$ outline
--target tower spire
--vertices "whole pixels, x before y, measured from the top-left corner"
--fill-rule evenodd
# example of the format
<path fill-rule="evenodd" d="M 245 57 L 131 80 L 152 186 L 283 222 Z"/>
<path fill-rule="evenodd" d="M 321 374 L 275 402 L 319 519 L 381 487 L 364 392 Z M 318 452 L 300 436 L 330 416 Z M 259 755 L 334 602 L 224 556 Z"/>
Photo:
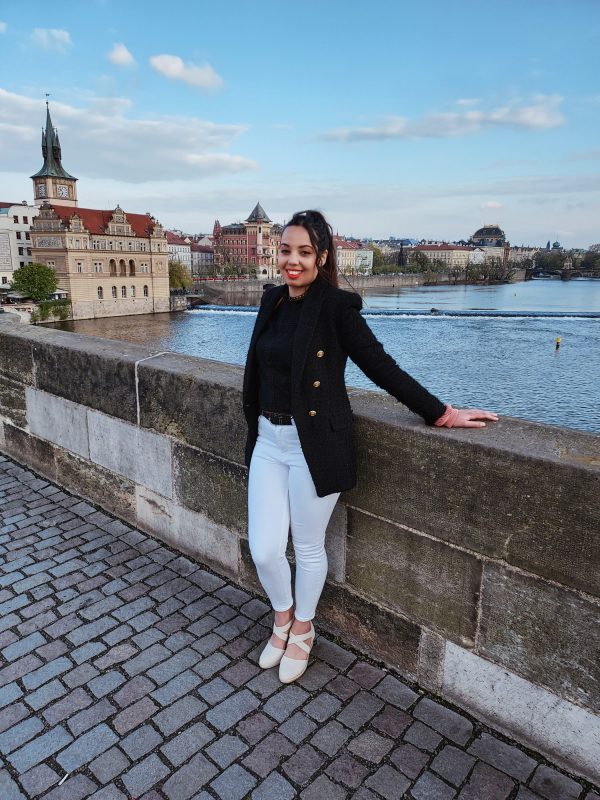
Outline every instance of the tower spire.
<path fill-rule="evenodd" d="M 31 177 L 34 182 L 36 203 L 39 201 L 50 200 L 69 205 L 76 205 L 76 189 L 75 184 L 77 179 L 66 171 L 62 165 L 62 152 L 58 134 L 52 122 L 48 99 L 50 95 L 46 94 L 46 125 L 42 132 L 42 145 L 43 167 Z"/>

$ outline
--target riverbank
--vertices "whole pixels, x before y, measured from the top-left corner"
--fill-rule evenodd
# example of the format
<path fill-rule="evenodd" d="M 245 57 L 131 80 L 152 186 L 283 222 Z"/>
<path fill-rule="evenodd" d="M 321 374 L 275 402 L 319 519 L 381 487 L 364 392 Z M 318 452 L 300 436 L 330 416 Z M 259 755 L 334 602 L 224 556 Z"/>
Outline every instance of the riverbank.
<path fill-rule="evenodd" d="M 362 276 L 358 275 L 349 276 L 339 275 L 340 288 L 361 293 L 376 289 L 392 289 L 415 288 L 426 286 L 487 286 L 500 285 L 496 282 L 489 282 L 456 280 L 451 275 L 444 273 L 398 273 L 398 274 Z M 197 282 L 196 293 L 188 295 L 192 306 L 209 304 L 213 305 L 234 306 L 258 305 L 257 296 L 261 297 L 265 283 L 280 284 L 280 280 L 245 279 L 241 280 L 212 280 Z M 516 271 L 510 283 L 525 281 L 525 269 Z"/>

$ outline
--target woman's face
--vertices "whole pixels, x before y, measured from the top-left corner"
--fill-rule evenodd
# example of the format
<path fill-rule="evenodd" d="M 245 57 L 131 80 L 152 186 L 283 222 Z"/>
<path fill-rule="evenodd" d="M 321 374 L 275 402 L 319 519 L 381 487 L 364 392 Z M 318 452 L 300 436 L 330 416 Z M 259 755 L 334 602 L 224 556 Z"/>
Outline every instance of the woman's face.
<path fill-rule="evenodd" d="M 288 285 L 290 297 L 302 295 L 316 278 L 318 273 L 316 261 L 317 254 L 312 244 L 307 230 L 301 226 L 289 226 L 284 230 L 279 250 L 278 263 L 284 282 Z M 321 255 L 321 260 L 326 259 L 326 253 Z"/>

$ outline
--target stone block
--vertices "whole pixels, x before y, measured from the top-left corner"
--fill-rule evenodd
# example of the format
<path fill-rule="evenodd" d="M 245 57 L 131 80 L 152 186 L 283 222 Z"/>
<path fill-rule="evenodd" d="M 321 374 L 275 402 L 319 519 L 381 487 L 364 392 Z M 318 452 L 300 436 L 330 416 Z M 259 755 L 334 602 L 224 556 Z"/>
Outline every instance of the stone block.
<path fill-rule="evenodd" d="M 26 390 L 27 418 L 31 433 L 56 445 L 79 455 L 85 458 L 89 458 L 87 410 L 84 406 L 28 386 Z"/>
<path fill-rule="evenodd" d="M 443 677 L 443 666 L 446 640 L 438 634 L 422 628 L 419 649 L 418 677 L 418 684 L 436 694 L 440 693 Z"/>
<path fill-rule="evenodd" d="M 347 509 L 343 504 L 338 502 L 335 506 L 326 530 L 325 546 L 328 562 L 328 578 L 339 583 L 344 583 L 346 576 L 347 523 Z"/>
<path fill-rule="evenodd" d="M 464 645 L 474 645 L 477 611 L 477 600 L 481 577 L 481 562 L 473 556 L 443 543 L 402 528 L 354 509 L 348 509 L 349 546 L 347 556 L 347 580 L 352 587 L 364 594 L 379 601 L 412 620 L 423 624 Z"/>
<path fill-rule="evenodd" d="M 0 416 L 4 417 L 18 427 L 25 428 L 27 423 L 26 416 L 25 386 L 20 382 L 8 378 L 0 374 Z"/>
<path fill-rule="evenodd" d="M 172 497 L 171 441 L 167 438 L 102 413 L 88 410 L 89 439 L 90 443 L 89 456 L 93 462 L 130 479 L 136 483 L 151 489 L 166 497 Z"/>
<path fill-rule="evenodd" d="M 404 618 L 352 591 L 350 587 L 343 587 L 327 581 L 319 606 L 319 622 L 323 628 L 341 636 L 349 644 L 358 648 L 380 661 L 384 661 L 408 676 L 415 677 L 417 672 L 420 630 L 417 624 Z"/>
<path fill-rule="evenodd" d="M 38 332 L 40 329 L 18 323 L 10 325 L 4 318 L 0 327 L 0 373 L 20 383 L 30 385 L 34 385 L 33 357 L 32 353 L 33 343 L 41 336 Z"/>
<path fill-rule="evenodd" d="M 80 458 L 65 450 L 56 449 L 55 454 L 57 481 L 66 488 L 91 500 L 110 512 L 116 514 L 120 517 L 133 522 L 135 518 L 135 484 L 129 479 L 91 462 Z"/>
<path fill-rule="evenodd" d="M 600 707 L 600 602 L 586 598 L 575 592 L 495 564 L 486 564 L 484 571 L 481 620 L 477 651 L 487 658 L 500 663 L 527 679 L 545 686 L 557 694 L 599 713 Z"/>
<path fill-rule="evenodd" d="M 449 642 L 446 648 L 442 693 L 447 699 L 456 703 L 492 727 L 546 755 L 554 762 L 584 776 L 597 785 L 600 781 L 600 763 L 597 756 L 600 751 L 600 716 L 571 703 L 509 671 Z"/>
<path fill-rule="evenodd" d="M 136 498 L 137 520 L 140 527 L 175 548 L 218 570 L 236 577 L 239 570 L 239 538 L 235 533 L 220 525 L 203 515 L 182 507 L 165 497 L 143 487 L 136 487 Z"/>
<path fill-rule="evenodd" d="M 242 411 L 241 395 L 243 371 L 240 367 L 219 362 L 169 353 L 154 358 L 139 365 L 138 374 L 139 382 L 140 424 L 166 434 L 206 451 L 243 464 L 246 426 Z"/>
<path fill-rule="evenodd" d="M 8 422 L 2 424 L 4 434 L 2 446 L 4 451 L 22 463 L 26 464 L 51 480 L 56 480 L 55 448 L 51 443 L 30 434 Z"/>
<path fill-rule="evenodd" d="M 126 342 L 106 340 L 90 336 L 45 329 L 43 336 L 37 338 L 33 346 L 36 384 L 38 388 L 121 419 L 137 422 L 135 363 L 152 355 L 152 351 L 144 347 Z"/>
<path fill-rule="evenodd" d="M 599 547 L 598 537 L 589 537 L 589 531 L 598 529 L 600 516 L 595 499 L 600 492 L 600 465 L 597 436 L 513 419 L 480 430 L 442 430 L 425 427 L 415 415 L 401 413 L 392 398 L 361 392 L 352 398 L 356 421 L 359 481 L 357 487 L 343 496 L 346 503 L 482 554 L 502 558 L 535 573 L 587 591 L 600 592 Z M 391 492 L 389 476 L 399 476 Z"/>
<path fill-rule="evenodd" d="M 181 443 L 175 443 L 173 449 L 173 471 L 175 498 L 183 506 L 193 511 L 201 513 L 218 523 L 232 530 L 245 533 L 247 529 L 247 468 Z"/>

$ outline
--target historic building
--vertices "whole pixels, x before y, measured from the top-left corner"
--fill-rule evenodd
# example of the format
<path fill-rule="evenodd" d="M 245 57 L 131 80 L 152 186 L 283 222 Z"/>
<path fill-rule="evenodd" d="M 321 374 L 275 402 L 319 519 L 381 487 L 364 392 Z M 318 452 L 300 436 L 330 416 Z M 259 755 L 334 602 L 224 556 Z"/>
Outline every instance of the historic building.
<path fill-rule="evenodd" d="M 30 230 L 33 219 L 39 213 L 39 209 L 35 206 L 28 205 L 25 200 L 21 203 L 0 202 L 0 290 L 8 290 L 15 270 L 33 261 Z"/>
<path fill-rule="evenodd" d="M 455 244 L 441 243 L 417 245 L 406 249 L 407 256 L 414 258 L 414 254 L 421 251 L 431 262 L 438 261 L 442 262 L 447 269 L 464 269 L 469 263 L 473 263 L 480 260 L 481 253 L 481 249 L 473 247 Z"/>
<path fill-rule="evenodd" d="M 227 265 L 242 269 L 254 269 L 259 277 L 272 278 L 278 276 L 277 261 L 278 251 L 283 227 L 272 222 L 258 202 L 248 218 L 243 222 L 222 226 L 216 219 L 213 231 L 214 263 L 222 272 Z"/>
<path fill-rule="evenodd" d="M 192 242 L 191 247 L 191 268 L 193 277 L 200 277 L 214 274 L 214 248 L 210 245 L 203 245 Z"/>
<path fill-rule="evenodd" d="M 31 229 L 31 248 L 34 261 L 46 264 L 55 270 L 59 283 L 59 288 L 68 292 L 72 305 L 74 319 L 127 315 L 169 311 L 168 245 L 162 226 L 149 214 L 135 214 L 126 212 L 118 206 L 109 210 L 80 208 L 77 201 L 76 179 L 63 169 L 60 143 L 48 110 L 42 144 L 44 165 L 33 177 L 35 201 L 39 208 Z"/>
<path fill-rule="evenodd" d="M 336 256 L 338 271 L 343 274 L 355 274 L 368 275 L 372 274 L 373 260 L 373 251 L 366 247 L 361 242 L 354 240 L 348 240 L 336 235 L 334 238 L 334 245 L 336 249 Z"/>
<path fill-rule="evenodd" d="M 503 248 L 507 244 L 505 232 L 496 224 L 486 224 L 472 235 L 470 239 L 470 243 L 476 246 L 495 247 L 499 247 Z"/>
<path fill-rule="evenodd" d="M 191 253 L 191 240 L 174 231 L 165 231 L 168 246 L 169 258 L 169 262 L 179 262 L 190 271 L 192 266 Z"/>

